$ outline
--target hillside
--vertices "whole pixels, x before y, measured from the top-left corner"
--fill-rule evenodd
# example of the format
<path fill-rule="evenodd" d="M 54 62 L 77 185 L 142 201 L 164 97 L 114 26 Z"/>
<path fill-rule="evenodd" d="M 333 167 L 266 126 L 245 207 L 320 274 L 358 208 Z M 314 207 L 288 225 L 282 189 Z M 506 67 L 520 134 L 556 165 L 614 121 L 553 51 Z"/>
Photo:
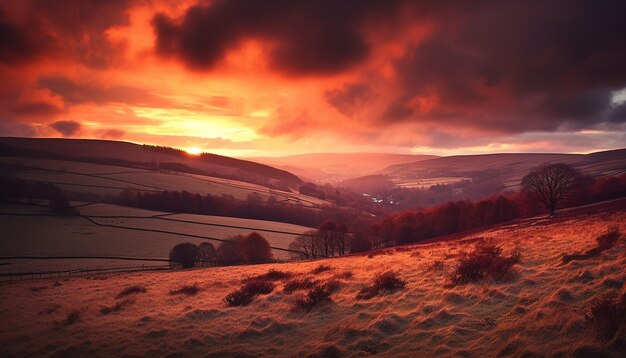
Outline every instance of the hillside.
<path fill-rule="evenodd" d="M 177 171 L 184 171 L 203 174 L 264 184 L 278 184 L 283 186 L 296 187 L 301 181 L 298 177 L 288 172 L 265 165 L 249 161 L 212 154 L 205 154 L 198 156 L 190 155 L 183 151 L 170 148 L 141 145 L 126 142 L 103 140 L 78 139 L 38 138 L 22 138 L 2 137 L 0 141 L 0 155 L 7 156 L 17 156 L 48 159 L 94 162 L 102 164 L 112 164 L 126 166 L 155 166 L 164 169 L 170 167 Z"/>
<path fill-rule="evenodd" d="M 379 182 L 386 180 L 399 187 L 418 188 L 427 188 L 436 184 L 448 184 L 458 182 L 462 180 L 499 180 L 508 188 L 516 189 L 524 175 L 532 168 L 544 164 L 559 162 L 569 164 L 587 174 L 599 177 L 624 173 L 626 166 L 626 149 L 594 153 L 585 155 L 579 154 L 555 154 L 511 153 L 476 155 L 464 155 L 434 158 L 406 164 L 391 165 L 376 173 Z M 369 179 L 366 178 L 358 178 L 344 184 L 349 188 L 355 183 L 359 184 Z"/>
<path fill-rule="evenodd" d="M 277 157 L 265 157 L 249 158 L 252 160 L 288 170 L 300 176 L 300 177 L 319 182 L 325 182 L 336 183 L 351 178 L 366 175 L 381 170 L 389 165 L 411 163 L 429 159 L 436 158 L 436 156 L 430 155 L 397 154 L 389 153 L 311 153 L 305 154 Z"/>
<path fill-rule="evenodd" d="M 282 203 L 286 204 L 308 206 L 326 205 L 326 201 L 288 190 L 272 189 L 262 185 L 243 181 L 196 174 L 172 171 L 139 169 L 120 166 L 89 163 L 78 161 L 6 156 L 0 156 L 0 166 L 3 170 L 3 174 L 26 180 L 52 183 L 69 192 L 88 197 L 92 194 L 101 195 L 118 195 L 124 191 L 143 192 L 176 191 L 185 191 L 196 194 L 204 195 L 208 194 L 218 196 L 227 195 L 239 200 L 245 200 L 250 194 L 257 195 L 266 200 L 272 196 Z"/>
<path fill-rule="evenodd" d="M 626 232 L 626 213 L 621 206 L 615 211 L 594 213 L 589 211 L 553 219 L 538 218 L 457 237 L 448 241 L 389 249 L 375 254 L 297 263 L 214 268 L 162 273 L 141 273 L 80 277 L 1 284 L 0 342 L 7 357 L 52 355 L 59 356 L 204 356 L 208 357 L 297 356 L 333 357 L 378 355 L 386 357 L 409 356 L 525 356 L 619 357 L 619 341 L 611 346 L 596 336 L 592 326 L 585 318 L 585 312 L 595 299 L 606 293 L 624 293 L 626 259 L 623 242 L 592 259 L 565 263 L 561 259 L 563 254 L 586 250 L 595 246 L 595 238 L 614 225 Z M 325 281 L 338 276 L 339 286 L 329 301 L 307 312 L 293 308 L 303 293 L 283 293 L 284 281 L 276 281 L 276 287 L 270 294 L 258 296 L 247 306 L 228 308 L 222 299 L 240 286 L 242 279 L 266 273 L 270 268 L 292 273 L 294 278 L 312 277 Z M 450 286 L 447 273 L 454 267 L 461 252 L 471 249 L 480 238 L 490 239 L 507 251 L 517 248 L 522 253 L 516 276 L 504 282 L 486 281 Z M 406 288 L 365 300 L 355 299 L 357 293 L 371 282 L 374 274 L 393 269 L 406 283 Z M 196 295 L 172 295 L 169 291 L 194 283 L 201 289 Z M 119 299 L 115 296 L 130 285 L 144 287 L 146 291 Z M 314 275 L 310 272 L 320 264 L 331 266 L 329 270 Z M 118 310 L 105 314 L 100 311 L 105 306 Z"/>

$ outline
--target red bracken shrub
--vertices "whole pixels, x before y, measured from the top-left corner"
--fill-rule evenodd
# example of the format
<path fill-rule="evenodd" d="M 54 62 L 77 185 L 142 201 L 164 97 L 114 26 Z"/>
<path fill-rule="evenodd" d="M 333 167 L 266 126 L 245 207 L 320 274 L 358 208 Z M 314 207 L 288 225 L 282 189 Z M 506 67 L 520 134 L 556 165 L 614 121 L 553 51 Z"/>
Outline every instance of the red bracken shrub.
<path fill-rule="evenodd" d="M 339 289 L 341 284 L 336 279 L 332 279 L 322 284 L 314 286 L 307 294 L 305 298 L 298 299 L 296 302 L 296 308 L 298 308 L 305 311 L 309 311 L 320 304 L 332 302 L 331 294 Z"/>
<path fill-rule="evenodd" d="M 272 292 L 275 286 L 272 282 L 264 281 L 250 281 L 245 283 L 241 288 L 227 295 L 224 299 L 227 305 L 231 307 L 236 306 L 243 306 L 247 305 L 252 302 L 255 296 L 260 295 L 268 294 Z"/>
<path fill-rule="evenodd" d="M 407 282 L 399 278 L 396 272 L 392 271 L 387 271 L 376 275 L 371 285 L 362 289 L 357 295 L 356 299 L 370 299 L 377 295 L 383 291 L 391 292 L 400 289 L 404 288 Z"/>
<path fill-rule="evenodd" d="M 514 275 L 513 265 L 519 263 L 521 256 L 517 251 L 508 256 L 503 255 L 503 249 L 492 243 L 486 242 L 478 242 L 472 252 L 462 252 L 456 267 L 450 276 L 451 284 L 464 284 L 479 281 L 488 277 L 498 281 L 509 279 Z"/>

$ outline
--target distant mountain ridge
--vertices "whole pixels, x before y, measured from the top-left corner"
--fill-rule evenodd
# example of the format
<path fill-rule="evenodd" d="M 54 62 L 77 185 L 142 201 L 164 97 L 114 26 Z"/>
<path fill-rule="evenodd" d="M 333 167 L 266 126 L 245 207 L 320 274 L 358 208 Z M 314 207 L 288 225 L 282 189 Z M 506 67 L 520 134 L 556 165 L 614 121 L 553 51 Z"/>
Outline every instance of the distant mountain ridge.
<path fill-rule="evenodd" d="M 308 153 L 278 157 L 257 157 L 249 159 L 269 165 L 281 168 L 289 171 L 309 180 L 327 182 L 339 182 L 351 178 L 370 174 L 378 171 L 390 165 L 415 162 L 439 157 L 431 155 L 383 153 Z"/>

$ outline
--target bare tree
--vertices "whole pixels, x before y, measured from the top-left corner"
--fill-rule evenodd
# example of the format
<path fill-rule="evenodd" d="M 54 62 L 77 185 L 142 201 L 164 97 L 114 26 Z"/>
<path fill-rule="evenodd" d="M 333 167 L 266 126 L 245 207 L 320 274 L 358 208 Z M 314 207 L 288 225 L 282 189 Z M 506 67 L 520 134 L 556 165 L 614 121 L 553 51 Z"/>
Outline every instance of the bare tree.
<path fill-rule="evenodd" d="M 578 171 L 568 165 L 561 163 L 556 163 L 537 167 L 531 170 L 522 180 L 522 191 L 537 199 L 551 215 L 566 202 L 570 200 L 579 182 L 581 176 Z"/>
<path fill-rule="evenodd" d="M 289 248 L 290 250 L 295 251 L 294 254 L 297 258 L 306 259 L 315 259 L 323 256 L 322 247 L 322 243 L 317 231 L 316 230 L 306 231 L 303 235 L 297 237 L 294 241 L 290 243 Z"/>

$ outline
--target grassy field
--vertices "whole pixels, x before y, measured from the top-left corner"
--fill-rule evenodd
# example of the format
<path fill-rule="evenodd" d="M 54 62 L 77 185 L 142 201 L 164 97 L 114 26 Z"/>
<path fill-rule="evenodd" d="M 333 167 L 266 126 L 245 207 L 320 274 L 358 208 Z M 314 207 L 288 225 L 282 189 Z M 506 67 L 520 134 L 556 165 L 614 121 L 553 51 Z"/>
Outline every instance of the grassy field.
<path fill-rule="evenodd" d="M 610 292 L 623 293 L 626 276 L 626 258 L 623 241 L 592 259 L 563 263 L 562 255 L 586 250 L 596 246 L 595 238 L 613 225 L 626 232 L 626 213 L 623 209 L 607 212 L 574 214 L 557 219 L 539 219 L 498 227 L 440 242 L 395 248 L 373 254 L 309 262 L 200 269 L 159 273 L 136 273 L 74 278 L 59 281 L 43 280 L 0 285 L 1 309 L 0 343 L 6 357 L 54 355 L 107 356 L 204 356 L 212 357 L 293 356 L 337 357 L 342 356 L 443 356 L 458 357 L 510 356 L 523 357 L 560 356 L 586 357 L 591 356 L 619 357 L 621 353 L 596 337 L 591 325 L 585 318 L 585 310 L 595 298 Z M 288 294 L 282 290 L 287 280 L 278 280 L 271 294 L 258 296 L 247 306 L 227 308 L 223 298 L 241 286 L 241 280 L 255 275 L 267 273 L 270 268 L 292 273 L 291 279 L 313 278 L 326 282 L 335 277 L 339 285 L 330 300 L 307 312 L 296 308 L 305 291 Z M 481 238 L 491 239 L 506 251 L 520 249 L 521 257 L 516 276 L 504 282 L 489 280 L 453 286 L 448 276 L 463 251 L 470 250 Z M 356 299 L 358 292 L 370 284 L 374 275 L 392 269 L 406 284 L 406 288 L 380 294 L 368 300 Z M 170 291 L 194 283 L 199 290 L 196 295 L 172 295 Z M 115 296 L 133 284 L 139 286 L 129 301 Z M 320 264 L 329 266 L 328 270 L 315 274 L 311 273 Z"/>
<path fill-rule="evenodd" d="M 3 233 L 0 243 L 0 252 L 5 256 L 115 256 L 153 258 L 167 258 L 170 248 L 181 242 L 192 242 L 198 244 L 206 240 L 199 238 L 181 236 L 173 233 L 211 237 L 221 239 L 238 234 L 247 234 L 253 230 L 244 228 L 254 228 L 265 237 L 273 247 L 286 248 L 295 236 L 311 229 L 295 225 L 268 221 L 186 214 L 167 215 L 161 218 L 153 216 L 166 213 L 102 204 L 92 204 L 78 208 L 81 214 L 92 218 L 95 222 L 102 225 L 121 226 L 126 228 L 99 226 L 83 218 L 77 217 L 15 216 L 0 216 L 0 223 Z M 54 269 L 65 269 L 69 267 L 110 267 L 129 265 L 141 266 L 143 262 L 121 262 L 117 260 L 0 260 L 10 265 L 0 265 L 0 272 L 13 272 Z M 0 213 L 35 214 L 48 212 L 44 208 L 22 205 L 0 204 Z M 273 249 L 274 258 L 285 259 L 289 257 L 288 252 Z M 168 231 L 172 233 L 148 232 L 141 229 Z M 295 234 L 279 233 L 274 231 L 290 232 Z M 216 246 L 218 241 L 208 240 Z M 109 219 L 105 216 L 116 216 Z"/>
<path fill-rule="evenodd" d="M 271 189 L 260 185 L 239 181 L 207 176 L 174 172 L 152 171 L 105 165 L 59 160 L 38 159 L 10 157 L 0 157 L 0 164 L 15 177 L 30 180 L 50 182 L 54 183 L 65 190 L 75 192 L 117 195 L 125 189 L 144 191 L 186 191 L 203 195 L 209 194 L 218 196 L 225 195 L 231 195 L 238 200 L 245 200 L 249 194 L 256 193 L 265 198 L 273 196 L 280 202 L 297 205 L 312 206 L 327 204 L 327 201 L 293 192 Z"/>

